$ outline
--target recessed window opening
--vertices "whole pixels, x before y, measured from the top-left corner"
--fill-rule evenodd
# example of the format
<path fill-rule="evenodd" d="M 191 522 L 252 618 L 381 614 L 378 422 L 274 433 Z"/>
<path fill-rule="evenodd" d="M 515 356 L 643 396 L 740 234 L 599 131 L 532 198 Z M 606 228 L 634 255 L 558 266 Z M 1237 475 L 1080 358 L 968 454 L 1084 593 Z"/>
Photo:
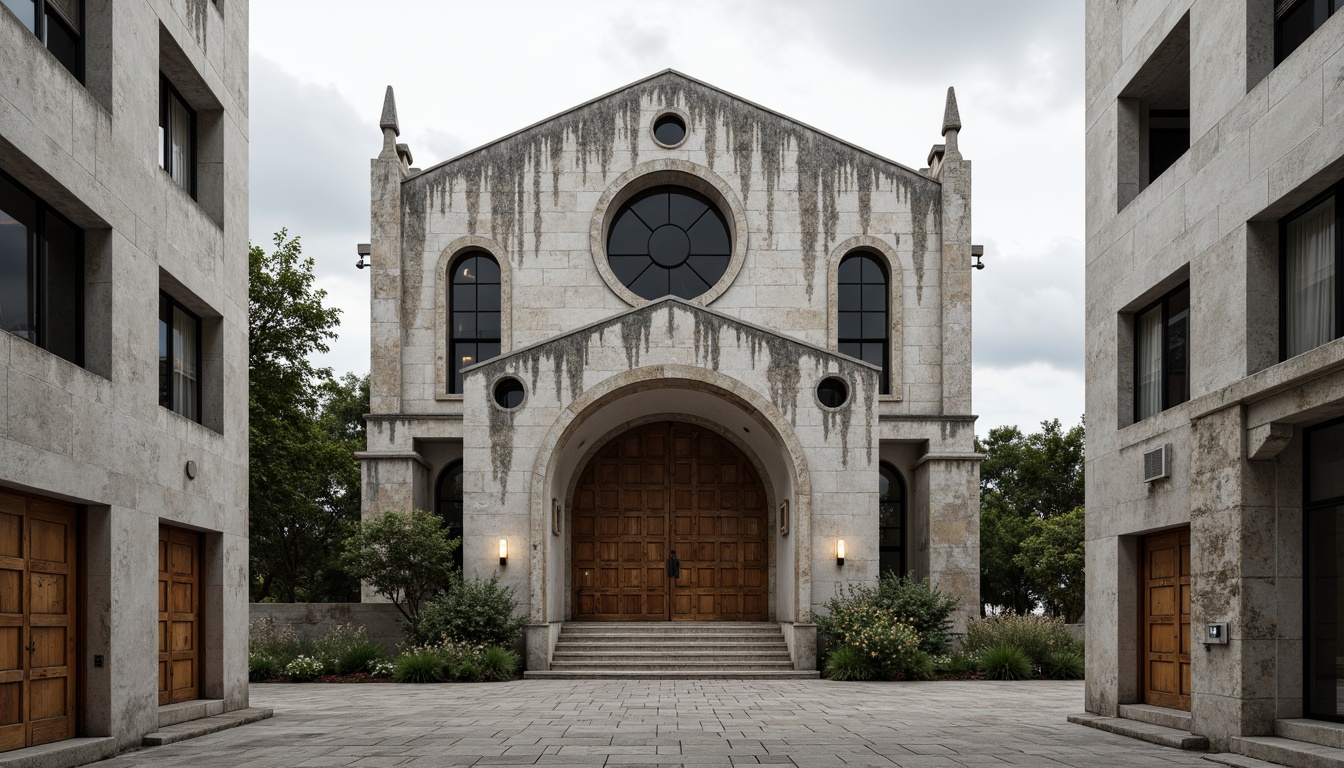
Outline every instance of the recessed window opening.
<path fill-rule="evenodd" d="M 1303 477 L 1304 527 L 1305 655 L 1306 659 L 1304 705 L 1306 717 L 1344 721 L 1344 668 L 1337 661 L 1344 654 L 1344 645 L 1337 627 L 1344 621 L 1344 420 L 1336 419 L 1303 430 L 1304 466 Z"/>
<path fill-rule="evenodd" d="M 623 205 L 614 216 L 608 235 L 608 263 L 618 280 L 639 297 L 650 300 L 669 295 L 692 299 L 704 294 L 723 277 L 731 260 L 732 242 L 726 220 L 715 204 L 703 195 L 682 187 L 662 186 L 641 192 Z"/>
<path fill-rule="evenodd" d="M 506 377 L 497 382 L 493 391 L 493 398 L 500 407 L 507 410 L 511 410 L 521 406 L 525 398 L 525 390 L 521 381 L 512 377 Z"/>
<path fill-rule="evenodd" d="M 1118 208 L 1122 209 L 1143 190 L 1167 171 L 1190 149 L 1190 24 L 1188 13 L 1173 28 L 1121 91 L 1117 103 L 1117 194 Z"/>
<path fill-rule="evenodd" d="M 817 386 L 817 398 L 822 405 L 829 408 L 838 408 L 844 405 L 849 399 L 849 389 L 847 384 L 842 378 L 831 376 L 823 379 Z"/>
<path fill-rule="evenodd" d="M 0 4 L 10 9 L 27 29 L 32 32 L 63 66 L 79 81 L 83 83 L 83 44 L 81 33 L 83 26 L 83 0 L 0 0 Z"/>
<path fill-rule="evenodd" d="M 686 125 L 682 118 L 674 113 L 669 113 L 658 116 L 653 125 L 654 138 L 660 144 L 666 147 L 674 147 L 680 144 L 686 137 Z"/>
<path fill-rule="evenodd" d="M 1344 0 L 1277 0 L 1275 7 L 1275 62 L 1276 66 L 1300 46 L 1336 12 L 1344 7 Z"/>
<path fill-rule="evenodd" d="M 1149 183 L 1155 180 L 1188 150 L 1190 145 L 1189 109 L 1150 109 L 1148 113 L 1148 145 Z"/>
<path fill-rule="evenodd" d="M 890 463 L 880 461 L 879 470 L 879 574 L 894 572 L 898 575 L 906 575 L 906 566 L 904 540 L 905 516 L 905 485 L 901 475 Z"/>
<path fill-rule="evenodd" d="M 160 293 L 159 350 L 160 366 L 159 397 L 160 405 L 193 421 L 201 421 L 201 319 L 166 293 Z"/>
<path fill-rule="evenodd" d="M 463 465 L 461 461 L 453 461 L 440 473 L 436 488 L 436 506 L 437 514 L 441 518 L 450 538 L 462 539 L 464 527 L 463 500 Z M 454 555 L 454 563 L 460 575 L 463 567 L 463 547 L 459 546 Z"/>
<path fill-rule="evenodd" d="M 1190 304 L 1189 284 L 1185 283 L 1134 316 L 1135 345 L 1135 405 L 1136 421 L 1142 420 L 1188 400 L 1190 396 L 1190 378 L 1189 374 Z"/>
<path fill-rule="evenodd" d="M 837 340 L 839 352 L 880 367 L 880 394 L 889 394 L 890 325 L 888 316 L 889 300 L 887 273 L 877 257 L 867 252 L 856 252 L 846 256 L 839 264 L 837 282 Z"/>
<path fill-rule="evenodd" d="M 1340 304 L 1344 294 L 1340 289 L 1340 277 L 1344 263 L 1344 223 L 1339 202 L 1344 191 L 1344 185 L 1338 185 L 1282 221 L 1280 235 L 1281 268 L 1280 289 L 1281 319 L 1280 323 L 1281 359 L 1288 359 L 1344 336 L 1344 313 Z"/>
<path fill-rule="evenodd" d="M 462 392 L 462 369 L 498 356 L 501 350 L 501 275 L 499 265 L 491 255 L 483 251 L 471 251 L 458 258 L 450 273 L 450 305 L 451 319 L 448 338 L 451 370 L 449 393 L 458 394 Z"/>
<path fill-rule="evenodd" d="M 82 231 L 4 174 L 0 174 L 0 328 L 78 365 L 83 365 L 83 327 L 84 237 Z"/>
<path fill-rule="evenodd" d="M 159 141 L 161 166 L 178 185 L 194 199 L 197 195 L 196 182 L 196 114 L 187 104 L 185 100 L 166 78 L 161 76 L 160 122 Z"/>

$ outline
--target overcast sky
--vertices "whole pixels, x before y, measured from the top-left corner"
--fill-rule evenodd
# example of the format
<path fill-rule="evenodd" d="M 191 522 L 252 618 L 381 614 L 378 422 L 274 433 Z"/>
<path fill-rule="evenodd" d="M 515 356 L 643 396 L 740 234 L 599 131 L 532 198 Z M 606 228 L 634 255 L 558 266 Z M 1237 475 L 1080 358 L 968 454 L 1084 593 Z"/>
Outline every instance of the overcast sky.
<path fill-rule="evenodd" d="M 382 147 L 378 122 L 385 85 L 395 86 L 402 141 L 410 144 L 417 167 L 427 167 L 667 67 L 686 73 L 912 167 L 921 167 L 939 135 L 946 87 L 955 85 L 963 124 L 959 146 L 973 164 L 973 241 L 984 245 L 986 269 L 974 273 L 974 404 L 978 435 L 1005 423 L 1031 430 L 1048 418 L 1075 425 L 1083 413 L 1083 3 L 1072 0 L 970 0 L 956 5 L 936 0 L 796 0 L 644 3 L 268 0 L 251 4 L 251 238 L 267 245 L 281 226 L 301 236 L 329 302 L 343 310 L 340 338 L 321 362 L 340 372 L 366 373 L 368 366 L 368 271 L 354 269 L 356 243 L 369 240 L 369 161 Z"/>

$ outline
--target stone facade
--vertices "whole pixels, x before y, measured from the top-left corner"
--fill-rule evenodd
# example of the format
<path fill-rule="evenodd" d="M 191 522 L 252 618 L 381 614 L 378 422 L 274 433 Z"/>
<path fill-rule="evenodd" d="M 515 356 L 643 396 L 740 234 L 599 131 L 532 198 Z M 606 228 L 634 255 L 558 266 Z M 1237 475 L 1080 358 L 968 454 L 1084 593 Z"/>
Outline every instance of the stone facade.
<path fill-rule="evenodd" d="M 763 479 L 770 519 L 770 620 L 784 624 L 799 668 L 812 669 L 816 634 L 808 621 L 842 582 L 875 583 L 878 566 L 878 467 L 885 460 L 907 483 L 906 565 L 964 601 L 958 624 L 978 611 L 978 467 L 971 411 L 971 318 L 970 165 L 956 149 L 960 120 L 950 91 L 942 143 L 929 155 L 932 169 L 911 170 L 673 71 L 657 74 L 427 170 L 413 169 L 410 148 L 402 143 L 390 87 L 382 119 L 384 150 L 372 163 L 372 361 L 368 451 L 362 454 L 365 518 L 392 509 L 433 509 L 435 481 L 450 462 L 463 461 L 464 568 L 468 576 L 497 573 L 516 590 L 530 619 L 528 668 L 546 668 L 560 623 L 573 618 L 569 513 L 576 480 L 596 448 L 631 427 L 661 419 L 699 424 L 726 436 L 747 455 Z M 698 296 L 645 300 L 624 285 L 607 263 L 606 240 L 613 216 L 632 195 L 663 184 L 691 190 L 717 205 L 733 237 L 724 277 Z M 501 269 L 501 356 L 464 369 L 461 394 L 450 394 L 449 275 L 458 256 L 474 250 L 490 253 Z M 841 259 L 859 250 L 881 261 L 889 279 L 890 394 L 879 394 L 880 369 L 838 353 L 836 272 Z M 843 379 L 850 397 L 838 408 L 823 407 L 813 390 L 827 374 Z M 652 122 L 669 112 L 684 121 L 686 136 L 670 147 L 655 140 Z M 507 376 L 522 381 L 526 400 L 510 411 L 496 405 L 491 392 Z M 845 564 L 838 566 L 834 546 L 841 537 L 848 543 Z M 508 540 L 508 565 L 499 564 L 496 542 Z M 779 527 L 783 503 L 790 504 L 790 530 Z"/>
<path fill-rule="evenodd" d="M 1189 527 L 1189 702 L 1192 732 L 1207 736 L 1217 750 L 1236 746 L 1235 737 L 1273 734 L 1276 719 L 1303 717 L 1303 430 L 1344 412 L 1344 342 L 1335 340 L 1287 360 L 1280 352 L 1280 226 L 1287 217 L 1344 176 L 1344 85 L 1344 18 L 1331 18 L 1276 66 L 1274 3 L 1168 0 L 1117 3 L 1089 0 L 1086 25 L 1087 313 L 1087 710 L 1114 716 L 1121 705 L 1145 701 L 1144 535 Z M 1135 316 L 1181 283 L 1189 285 L 1188 398 L 1141 420 L 1137 414 Z M 1148 138 L 1140 124 L 1149 97 L 1153 107 L 1183 89 L 1188 116 L 1189 148 L 1147 184 Z M 1144 454 L 1170 445 L 1170 477 L 1144 482 Z M 1227 645 L 1203 644 L 1209 625 L 1226 622 Z"/>
<path fill-rule="evenodd" d="M 13 491 L 75 505 L 80 536 L 79 643 L 74 672 L 79 690 L 77 736 L 105 737 L 108 751 L 135 746 L 159 725 L 159 532 L 161 523 L 204 534 L 200 570 L 199 694 L 232 710 L 247 707 L 248 541 L 247 495 L 248 3 L 244 0 L 87 0 L 62 6 L 82 8 L 82 83 L 7 6 L 0 12 L 0 170 L 83 232 L 83 365 L 76 365 L 18 336 L 0 332 L 0 493 Z M 201 318 L 200 422 L 160 406 L 159 302 L 162 291 Z M 161 76 L 167 79 L 196 113 L 195 199 L 158 167 Z"/>

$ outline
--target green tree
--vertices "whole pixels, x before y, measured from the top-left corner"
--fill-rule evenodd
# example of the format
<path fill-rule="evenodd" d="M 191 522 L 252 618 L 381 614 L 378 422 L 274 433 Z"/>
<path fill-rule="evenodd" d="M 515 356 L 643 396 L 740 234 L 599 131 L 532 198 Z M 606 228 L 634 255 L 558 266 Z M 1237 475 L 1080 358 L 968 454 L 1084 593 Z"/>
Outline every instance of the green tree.
<path fill-rule="evenodd" d="M 1015 426 L 996 427 L 984 440 L 976 439 L 977 450 L 987 455 L 981 467 L 981 599 L 984 604 L 1024 614 L 1034 609 L 1043 599 L 1032 576 L 1019 559 L 1022 543 L 1035 534 L 1040 523 L 1084 506 L 1084 463 L 1085 431 L 1082 423 L 1065 431 L 1057 419 L 1041 423 L 1041 431 L 1027 435 Z"/>
<path fill-rule="evenodd" d="M 352 451 L 362 447 L 362 438 L 349 423 L 350 399 L 359 397 L 362 391 L 348 379 L 333 382 L 331 370 L 313 365 L 311 356 L 328 350 L 328 342 L 336 336 L 340 310 L 323 306 L 326 293 L 314 287 L 313 260 L 303 258 L 300 240 L 283 230 L 275 235 L 272 253 L 255 244 L 249 251 L 250 292 L 249 297 L 249 445 L 250 467 L 249 486 L 252 599 L 311 600 L 344 600 L 356 582 L 340 567 L 339 546 L 359 517 L 358 465 Z"/>
<path fill-rule="evenodd" d="M 1084 553 L 1085 513 L 1081 506 L 1065 513 L 1036 522 L 1034 532 L 1021 543 L 1020 550 L 1015 559 L 1015 564 L 1024 570 L 1046 613 L 1074 624 L 1083 614 L 1085 598 L 1085 557 Z"/>
<path fill-rule="evenodd" d="M 450 538 L 441 518 L 436 515 L 418 510 L 403 512 L 393 510 L 360 523 L 345 544 L 344 560 L 351 574 L 369 584 L 375 591 L 391 600 L 405 618 L 408 637 L 420 637 L 420 613 L 426 600 L 448 587 L 455 572 L 454 555 L 460 544 L 460 539 Z"/>

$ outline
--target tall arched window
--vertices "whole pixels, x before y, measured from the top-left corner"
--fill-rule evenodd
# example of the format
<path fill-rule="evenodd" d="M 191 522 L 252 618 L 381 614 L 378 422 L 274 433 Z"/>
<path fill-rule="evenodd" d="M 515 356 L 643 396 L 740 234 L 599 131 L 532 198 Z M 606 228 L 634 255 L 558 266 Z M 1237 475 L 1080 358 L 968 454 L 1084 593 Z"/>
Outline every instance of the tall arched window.
<path fill-rule="evenodd" d="M 453 461 L 441 472 L 437 482 L 435 496 L 436 512 L 443 521 L 451 538 L 460 538 L 463 534 L 463 492 L 462 488 L 463 466 L 461 461 Z M 463 547 L 459 546 L 455 554 L 455 564 L 460 574 L 463 564 Z"/>
<path fill-rule="evenodd" d="M 905 526 L 905 485 L 899 472 L 891 465 L 882 461 L 879 466 L 880 477 L 879 496 L 879 573 L 894 571 L 899 575 L 904 575 L 907 569 L 904 544 Z"/>
<path fill-rule="evenodd" d="M 880 394 L 889 394 L 889 356 L 888 279 L 884 268 L 877 257 L 869 253 L 857 251 L 843 257 L 838 270 L 838 319 L 837 338 L 838 352 L 881 367 Z"/>
<path fill-rule="evenodd" d="M 450 273 L 450 302 L 451 318 L 448 341 L 451 376 L 449 380 L 449 393 L 462 393 L 462 368 L 499 356 L 501 349 L 501 293 L 499 265 L 491 255 L 483 251 L 476 250 L 465 253 L 455 261 Z"/>

